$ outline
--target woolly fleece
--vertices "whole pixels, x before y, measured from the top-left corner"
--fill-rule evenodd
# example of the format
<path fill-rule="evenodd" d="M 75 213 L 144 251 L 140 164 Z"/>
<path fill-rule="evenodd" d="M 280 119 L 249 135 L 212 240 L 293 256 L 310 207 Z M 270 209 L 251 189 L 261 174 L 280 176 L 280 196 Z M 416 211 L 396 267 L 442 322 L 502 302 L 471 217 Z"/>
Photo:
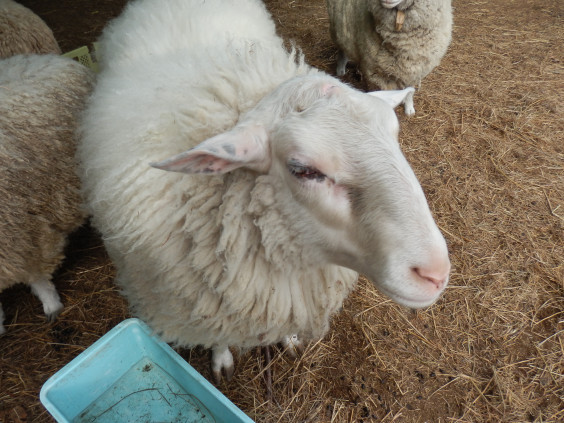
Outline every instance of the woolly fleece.
<path fill-rule="evenodd" d="M 179 153 L 214 135 L 229 129 L 268 92 L 293 76 L 317 73 L 292 52 L 285 49 L 263 4 L 258 1 L 181 1 L 155 2 L 140 0 L 130 4 L 122 15 L 110 24 L 101 38 L 102 64 L 97 86 L 83 119 L 81 144 L 78 151 L 84 190 L 95 227 L 102 233 L 106 247 L 117 268 L 117 280 L 134 311 L 167 341 L 178 345 L 214 347 L 234 346 L 243 348 L 280 342 L 287 335 L 295 333 L 306 339 L 319 338 L 328 330 L 329 318 L 339 308 L 356 281 L 358 273 L 338 266 L 324 266 L 302 259 L 308 256 L 287 225 L 285 217 L 273 203 L 276 188 L 266 176 L 260 176 L 249 170 L 239 169 L 224 176 L 189 176 L 156 170 L 148 166 L 149 162 Z"/>

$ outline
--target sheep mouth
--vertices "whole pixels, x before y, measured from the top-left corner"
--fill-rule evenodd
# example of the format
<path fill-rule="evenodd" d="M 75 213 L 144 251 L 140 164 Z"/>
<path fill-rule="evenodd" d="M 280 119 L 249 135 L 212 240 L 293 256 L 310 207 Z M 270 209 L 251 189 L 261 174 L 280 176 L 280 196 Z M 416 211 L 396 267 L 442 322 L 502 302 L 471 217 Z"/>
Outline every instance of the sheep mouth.
<path fill-rule="evenodd" d="M 442 294 L 443 290 L 438 291 L 432 295 L 422 295 L 418 296 L 414 295 L 413 296 L 403 295 L 389 289 L 380 287 L 376 287 L 384 294 L 394 301 L 403 306 L 414 309 L 419 309 L 428 307 L 435 303 Z"/>
<path fill-rule="evenodd" d="M 390 8 L 390 9 L 395 7 L 402 1 L 394 0 L 382 0 L 381 5 L 386 8 Z"/>

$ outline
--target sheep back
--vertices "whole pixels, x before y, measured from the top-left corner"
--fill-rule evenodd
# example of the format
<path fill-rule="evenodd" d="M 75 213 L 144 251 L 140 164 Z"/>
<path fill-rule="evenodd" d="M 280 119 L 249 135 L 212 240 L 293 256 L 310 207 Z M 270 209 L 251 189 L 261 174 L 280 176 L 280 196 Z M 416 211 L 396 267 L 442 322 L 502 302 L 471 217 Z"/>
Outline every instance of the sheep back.
<path fill-rule="evenodd" d="M 350 60 L 358 64 L 369 88 L 392 89 L 400 89 L 410 86 L 416 86 L 438 65 L 446 52 L 451 40 L 452 26 L 452 15 L 451 0 L 420 0 L 412 2 L 404 2 L 405 9 L 400 5 L 397 9 L 404 9 L 405 20 L 400 30 L 396 30 L 396 9 L 388 9 L 382 7 L 379 0 L 327 0 L 330 22 L 330 30 L 332 39 Z"/>
<path fill-rule="evenodd" d="M 40 17 L 27 8 L 11 0 L 0 0 L 0 58 L 5 58 L 20 54 L 61 54 L 61 51 L 55 38 L 51 30 Z"/>
<path fill-rule="evenodd" d="M 292 333 L 299 333 L 304 339 L 321 337 L 328 329 L 329 316 L 339 308 L 356 281 L 356 272 L 337 266 L 306 266 L 286 260 L 297 256 L 295 235 L 289 232 L 284 216 L 272 201 L 274 187 L 264 178 L 249 170 L 240 169 L 224 176 L 186 176 L 152 169 L 147 163 L 173 155 L 195 146 L 206 139 L 233 127 L 241 116 L 281 83 L 293 77 L 318 72 L 305 64 L 302 57 L 285 49 L 262 2 L 253 0 L 221 2 L 207 1 L 134 2 L 105 30 L 100 42 L 103 58 L 97 85 L 83 116 L 78 154 L 83 187 L 93 224 L 102 234 L 107 250 L 117 269 L 116 279 L 135 314 L 142 318 L 168 342 L 185 346 L 201 345 L 208 347 L 227 345 L 244 348 L 275 343 Z"/>
<path fill-rule="evenodd" d="M 16 282 L 30 283 L 51 274 L 61 262 L 67 234 L 83 223 L 85 216 L 83 212 L 75 160 L 74 161 L 76 118 L 92 86 L 93 79 L 89 70 L 72 60 L 52 55 L 27 55 L 0 60 L 0 175 L 0 195 L 3 200 L 0 206 L 0 237 L 4 241 L 0 251 L 0 290 Z"/>

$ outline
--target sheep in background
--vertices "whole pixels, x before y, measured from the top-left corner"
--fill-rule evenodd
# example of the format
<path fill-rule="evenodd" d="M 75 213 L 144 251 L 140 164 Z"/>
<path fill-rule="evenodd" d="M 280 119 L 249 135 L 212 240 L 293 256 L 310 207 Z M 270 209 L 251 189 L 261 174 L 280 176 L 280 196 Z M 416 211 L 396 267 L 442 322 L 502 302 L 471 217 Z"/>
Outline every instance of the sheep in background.
<path fill-rule="evenodd" d="M 451 0 L 327 0 L 331 37 L 340 49 L 336 72 L 338 76 L 344 75 L 348 60 L 355 62 L 359 67 L 369 89 L 379 88 L 385 90 L 401 89 L 410 86 L 419 86 L 422 79 L 436 67 L 446 52 L 451 40 L 452 26 L 452 13 Z M 412 114 L 416 111 L 411 107 L 406 107 L 405 114 Z"/>
<path fill-rule="evenodd" d="M 61 51 L 50 28 L 46 25 L 44 21 L 29 9 L 11 0 L 0 0 L 0 58 L 5 58 L 20 54 L 61 54 Z"/>
<path fill-rule="evenodd" d="M 42 301 L 44 310 L 49 320 L 53 320 L 63 308 L 50 276 L 61 263 L 67 235 L 82 224 L 85 218 L 74 156 L 77 117 L 93 84 L 92 74 L 87 68 L 70 59 L 52 55 L 19 55 L 0 61 L 0 175 L 0 196 L 2 200 L 0 207 L 0 291 L 16 283 L 25 283 L 31 286 L 32 291 Z M 5 331 L 3 324 L 4 315 L 0 304 L 0 334 Z"/>
<path fill-rule="evenodd" d="M 216 381 L 233 374 L 233 359 L 229 347 L 247 348 L 281 342 L 291 349 L 301 340 L 322 337 L 328 329 L 330 317 L 341 307 L 361 271 L 394 300 L 411 307 L 425 307 L 435 302 L 447 284 L 450 265 L 445 241 L 434 222 L 419 183 L 400 150 L 398 140 L 399 123 L 393 109 L 413 90 L 377 92 L 372 96 L 353 89 L 304 63 L 304 58 L 285 49 L 261 0 L 170 0 L 166 2 L 136 0 L 106 28 L 100 40 L 101 72 L 83 116 L 77 153 L 85 197 L 94 226 L 101 232 L 107 249 L 117 268 L 117 280 L 136 315 L 146 321 L 165 341 L 187 347 L 199 345 L 212 349 L 212 369 Z"/>

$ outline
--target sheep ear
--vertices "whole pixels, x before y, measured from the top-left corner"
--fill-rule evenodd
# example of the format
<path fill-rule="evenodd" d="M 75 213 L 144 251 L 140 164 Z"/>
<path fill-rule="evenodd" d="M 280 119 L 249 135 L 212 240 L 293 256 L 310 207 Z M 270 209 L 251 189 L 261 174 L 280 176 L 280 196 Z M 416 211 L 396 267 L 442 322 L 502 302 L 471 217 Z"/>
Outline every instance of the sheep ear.
<path fill-rule="evenodd" d="M 413 102 L 413 95 L 416 90 L 412 87 L 408 87 L 402 90 L 384 90 L 378 91 L 368 92 L 369 95 L 376 97 L 384 101 L 390 105 L 394 108 L 400 104 L 404 104 L 404 110 L 407 115 L 411 115 L 415 113 Z"/>
<path fill-rule="evenodd" d="M 164 170 L 194 174 L 198 173 L 211 174 L 223 174 L 241 167 L 247 167 L 260 172 L 266 172 L 270 166 L 270 158 L 267 133 L 263 126 L 258 125 L 243 127 L 236 127 L 230 131 L 215 136 L 203 142 L 194 148 L 159 162 L 149 163 L 153 167 Z"/>

